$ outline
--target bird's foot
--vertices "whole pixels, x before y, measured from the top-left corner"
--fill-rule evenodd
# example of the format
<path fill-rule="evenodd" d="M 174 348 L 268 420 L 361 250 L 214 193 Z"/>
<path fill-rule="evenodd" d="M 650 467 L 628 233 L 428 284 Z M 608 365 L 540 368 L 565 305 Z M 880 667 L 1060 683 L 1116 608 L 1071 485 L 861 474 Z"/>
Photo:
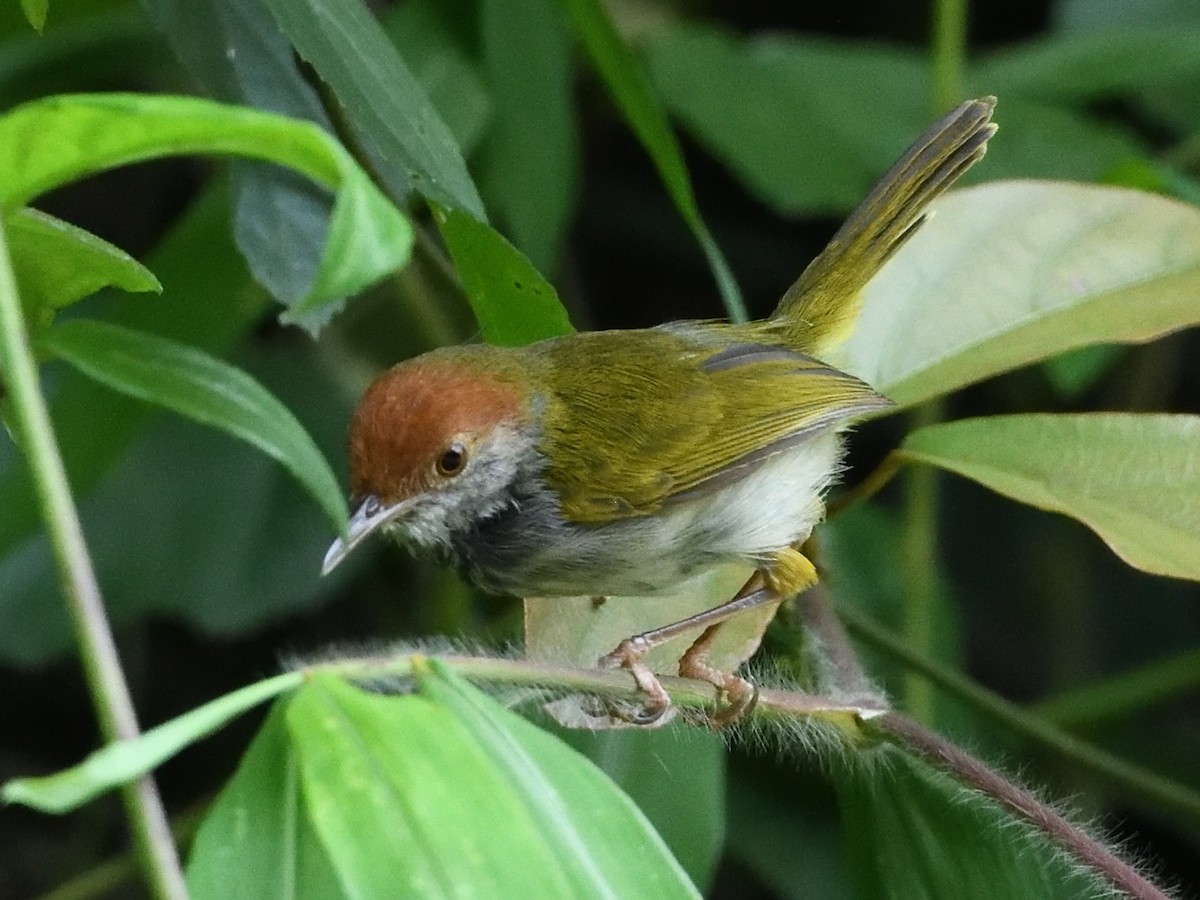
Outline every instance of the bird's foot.
<path fill-rule="evenodd" d="M 708 655 L 721 622 L 710 627 L 698 638 L 681 658 L 678 670 L 681 677 L 704 681 L 716 687 L 725 702 L 712 711 L 704 713 L 704 721 L 712 730 L 719 730 L 735 724 L 750 714 L 758 703 L 759 689 L 752 681 L 732 673 L 728 673 L 711 665 L 708 660 Z"/>
<path fill-rule="evenodd" d="M 601 658 L 597 664 L 602 668 L 623 668 L 631 674 L 645 699 L 638 706 L 631 708 L 608 703 L 609 715 L 631 725 L 648 726 L 659 722 L 671 707 L 671 699 L 655 674 L 642 660 L 651 647 L 639 634 L 623 641 L 612 651 Z"/>

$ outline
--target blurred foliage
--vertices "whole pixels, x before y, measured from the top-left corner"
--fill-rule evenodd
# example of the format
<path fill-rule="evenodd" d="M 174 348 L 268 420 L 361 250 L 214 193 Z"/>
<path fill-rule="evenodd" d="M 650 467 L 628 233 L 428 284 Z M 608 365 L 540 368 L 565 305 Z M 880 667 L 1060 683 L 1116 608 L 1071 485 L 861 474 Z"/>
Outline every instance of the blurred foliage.
<path fill-rule="evenodd" d="M 359 2 L 262 0 L 29 0 L 0 8 L 0 101 L 5 109 L 58 92 L 190 93 L 288 115 L 333 134 L 417 226 L 412 263 L 400 273 L 332 286 L 334 299 L 374 282 L 312 339 L 275 318 L 318 283 L 335 199 L 319 185 L 265 162 L 162 159 L 57 187 L 35 201 L 41 215 L 6 211 L 9 240 L 18 248 L 24 215 L 43 262 L 22 251 L 17 268 L 32 327 L 90 317 L 230 361 L 279 398 L 340 474 L 344 430 L 356 395 L 380 367 L 434 345 L 475 335 L 514 341 L 570 328 L 556 295 L 578 327 L 618 327 L 723 315 L 738 287 L 753 315 L 763 315 L 897 154 L 935 115 L 926 10 L 873 1 L 838 14 L 806 4 L 610 3 L 613 34 L 593 2 L 404 0 L 376 10 L 381 29 Z M 285 469 L 245 445 L 162 413 L 50 361 L 43 382 L 143 722 L 155 724 L 278 668 L 278 659 L 443 632 L 494 643 L 519 640 L 519 612 L 510 600 L 477 596 L 453 577 L 376 546 L 324 581 L 315 575 L 333 529 Z M 929 584 L 936 629 L 920 653 L 1022 703 L 1134 765 L 1200 792 L 1200 589 L 1128 568 L 1086 527 L 941 476 Z M 630 793 L 700 889 L 711 897 L 907 897 L 956 881 L 963 869 L 1014 896 L 1077 896 L 1082 878 L 978 804 L 960 804 L 947 780 L 911 758 L 877 759 L 874 768 L 815 761 L 798 747 L 760 749 L 669 733 L 571 739 Z M 942 409 L 952 419 L 1014 413 L 1200 413 L 1194 331 L 1119 350 L 1105 342 L 1003 375 L 995 373 L 1083 343 L 1146 340 L 1195 320 L 1196 294 L 1172 294 L 1178 308 L 1151 314 L 1154 283 L 1181 253 L 1175 284 L 1195 284 L 1194 209 L 1133 201 L 1139 221 L 1098 212 L 1084 224 L 1125 245 L 1093 261 L 1112 276 L 1101 287 L 1065 284 L 1026 319 L 1005 322 L 982 352 L 953 342 L 979 331 L 953 305 L 979 311 L 1017 280 L 1053 281 L 997 247 L 1102 247 L 1096 236 L 1064 238 L 1080 207 L 1025 208 L 1014 193 L 969 195 L 1004 199 L 946 210 L 947 229 L 968 241 L 942 296 L 909 295 L 938 354 L 953 348 L 952 366 L 901 399 L 914 401 L 956 388 Z M 1200 192 L 1200 11 L 1187 0 L 1043 0 L 1005 4 L 974 4 L 962 95 L 999 94 L 1001 132 L 969 179 L 1054 178 L 1142 188 L 1195 204 Z M 97 743 L 30 482 L 12 441 L 0 442 L 0 705 L 0 781 L 76 762 Z M 1183 890 L 1200 890 L 1200 821 L 1127 792 L 939 690 L 930 723 L 1064 796 Z M 835 599 L 901 632 L 907 512 L 902 491 L 893 488 L 833 519 L 818 536 Z M 278 706 L 238 768 L 248 740 L 245 727 L 193 748 L 159 773 L 172 812 L 204 807 L 237 768 L 197 846 L 213 847 L 231 810 L 261 787 L 293 746 L 322 746 L 296 706 Z M 97 805 L 58 821 L 10 806 L 0 811 L 0 897 L 32 897 L 96 866 L 125 846 L 116 805 Z M 1165 435 L 1121 447 L 1120 487 L 1149 509 L 1115 498 L 1109 508 L 1147 559 L 1160 541 L 1135 516 L 1176 512 L 1170 572 L 1196 578 L 1185 489 L 1196 490 L 1192 451 Z M 984 460 L 969 457 L 946 424 L 915 436 L 915 452 L 1042 508 L 1074 507 L 1049 437 L 1002 431 Z M 846 481 L 856 484 L 904 438 L 895 418 L 856 428 Z M 369 699 L 346 694 L 334 704 L 384 752 L 402 739 Z M 929 344 L 908 340 L 876 374 L 910 386 L 934 368 Z M 309 820 L 299 816 L 300 871 L 320 886 L 334 877 Z M 903 705 L 908 667 L 877 647 L 863 650 L 870 670 Z M 1028 461 L 1040 479 L 1025 495 L 994 470 Z M 279 130 L 266 155 L 277 163 L 297 148 Z M 538 743 L 568 778 L 592 778 Z M 303 774 L 313 803 L 325 781 L 311 765 Z M 464 713 L 467 746 L 490 727 Z M 872 347 L 904 327 L 880 318 Z M 786 660 L 793 645 L 769 635 L 766 650 Z M 223 874 L 201 854 L 194 881 Z M 341 175 L 359 171 L 329 140 Z M 298 703 L 331 702 L 314 687 Z M 483 779 L 504 777 L 474 758 Z M 127 882 L 106 896 L 137 895 Z M 0 188 L 21 182 L 10 167 Z"/>

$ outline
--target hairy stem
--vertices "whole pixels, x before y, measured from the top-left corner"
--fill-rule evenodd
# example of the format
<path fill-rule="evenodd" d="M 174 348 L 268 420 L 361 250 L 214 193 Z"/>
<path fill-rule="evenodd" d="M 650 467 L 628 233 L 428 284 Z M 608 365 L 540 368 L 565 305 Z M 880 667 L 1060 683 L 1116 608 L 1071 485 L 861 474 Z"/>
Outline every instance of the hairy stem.
<path fill-rule="evenodd" d="M 902 619 L 905 642 L 923 655 L 932 655 L 935 633 L 938 557 L 938 472 L 931 466 L 917 466 L 906 472 L 904 502 L 904 523 L 901 578 L 902 584 Z M 927 680 L 914 673 L 907 673 L 903 689 L 903 706 L 916 719 L 927 723 L 933 720 L 933 698 L 931 686 Z M 942 419 L 942 404 L 938 401 L 932 401 L 916 409 L 912 416 L 914 431 L 935 424 Z"/>
<path fill-rule="evenodd" d="M 888 712 L 871 720 L 870 725 L 893 742 L 919 755 L 935 766 L 1005 807 L 1065 849 L 1077 860 L 1109 881 L 1112 886 L 1139 900 L 1168 900 L 1168 896 L 1101 843 L 1070 822 L 1052 808 L 945 739 L 898 713 Z"/>
<path fill-rule="evenodd" d="M 37 371 L 23 317 L 2 223 L 0 227 L 0 371 L 10 393 L 11 424 L 31 471 L 42 516 L 45 521 L 88 684 L 102 734 L 109 742 L 137 737 L 139 731 L 133 704 L 120 663 L 46 404 L 40 390 Z M 177 853 L 153 779 L 147 775 L 121 789 L 145 877 L 155 895 L 161 899 L 187 897 Z"/>
<path fill-rule="evenodd" d="M 1111 787 L 1144 808 L 1160 813 L 1166 811 L 1194 826 L 1200 822 L 1200 794 L 1185 786 L 1128 763 L 1070 735 L 970 680 L 961 674 L 937 663 L 918 653 L 877 623 L 861 613 L 847 608 L 839 608 L 839 615 L 852 635 L 900 662 L 913 672 L 985 715 L 987 719 L 1021 738 L 1038 745 L 1069 761 L 1080 770 L 1096 775 Z"/>

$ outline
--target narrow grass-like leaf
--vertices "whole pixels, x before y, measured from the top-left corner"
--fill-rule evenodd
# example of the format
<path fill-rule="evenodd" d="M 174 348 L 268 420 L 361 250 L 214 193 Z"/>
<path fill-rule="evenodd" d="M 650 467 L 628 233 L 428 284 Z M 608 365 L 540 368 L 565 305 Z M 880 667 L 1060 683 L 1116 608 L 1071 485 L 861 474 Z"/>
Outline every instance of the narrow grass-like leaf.
<path fill-rule="evenodd" d="M 454 138 L 435 110 L 421 86 L 362 0 L 266 0 L 279 25 L 301 54 L 331 87 L 352 121 L 378 150 L 378 163 L 397 169 L 410 189 L 440 205 L 465 210 L 481 220 L 485 218 L 483 207 Z"/>
<path fill-rule="evenodd" d="M 288 672 L 245 687 L 211 701 L 177 718 L 144 732 L 135 739 L 111 744 L 93 753 L 79 765 L 50 776 L 10 780 L 0 790 L 0 800 L 26 805 L 46 812 L 63 813 L 77 808 L 97 796 L 147 773 L 185 748 L 219 729 L 238 715 L 298 685 L 304 676 L 297 672 Z"/>
<path fill-rule="evenodd" d="M 305 812 L 299 781 L 299 766 L 286 726 L 286 704 L 277 704 L 243 757 L 236 773 L 223 789 L 196 833 L 187 867 L 187 884 L 193 900 L 346 900 L 352 896 L 343 891 Z"/>
<path fill-rule="evenodd" d="M 435 208 L 435 218 L 487 343 L 505 346 L 520 346 L 538 340 L 567 333 L 573 330 L 566 311 L 553 287 L 523 255 L 492 227 L 462 211 Z"/>
<path fill-rule="evenodd" d="M 341 489 L 325 458 L 289 410 L 245 372 L 187 345 L 105 323 L 79 320 L 62 324 L 47 331 L 39 343 L 41 348 L 63 359 L 87 375 L 119 391 L 168 408 L 197 421 L 216 427 L 248 442 L 284 465 L 312 495 L 338 530 L 344 527 L 347 514 Z"/>
<path fill-rule="evenodd" d="M 713 273 L 730 318 L 736 321 L 745 321 L 747 315 L 740 291 L 728 264 L 701 217 L 681 150 L 664 112 L 647 81 L 638 61 L 623 41 L 598 0 L 564 0 L 576 32 L 630 127 L 651 158 L 668 192 L 684 220 L 701 245 Z"/>
<path fill-rule="evenodd" d="M 294 319 L 360 290 L 407 262 L 413 237 L 407 219 L 380 193 L 340 144 L 318 126 L 272 114 L 186 97 L 150 95 L 96 94 L 53 97 L 24 104 L 0 116 L 0 206 L 12 210 L 47 190 L 107 168 L 174 154 L 208 153 L 236 155 L 286 165 L 337 193 L 329 235 L 313 286 L 288 314 Z"/>
<path fill-rule="evenodd" d="M 1157 574 L 1200 580 L 1200 417 L 1179 415 L 1110 414 L 1072 415 L 1016 415 L 964 420 L 928 427 L 910 434 L 900 451 L 907 457 L 961 474 L 1019 502 L 1072 516 L 1094 530 L 1120 557 L 1134 567 Z"/>
<path fill-rule="evenodd" d="M 49 325 L 55 311 L 71 304 L 105 287 L 113 287 L 132 292 L 161 292 L 161 285 L 150 270 L 123 251 L 87 231 L 34 209 L 22 208 L 8 216 L 5 228 L 27 322 L 36 331 Z"/>
<path fill-rule="evenodd" d="M 372 696 L 330 677 L 317 677 L 288 704 L 288 724 L 299 760 L 306 807 L 333 867 L 352 896 L 368 898 L 403 896 L 557 897 L 696 896 L 692 887 L 633 805 L 586 760 L 548 735 L 440 671 L 420 678 L 420 694 L 401 697 Z"/>
<path fill-rule="evenodd" d="M 1005 371 L 1080 347 L 1098 343 L 1143 342 L 1200 321 L 1200 210 L 1163 197 L 1124 189 L 1051 182 L 1004 182 L 951 193 L 935 203 L 935 214 L 867 286 L 858 327 L 835 360 L 876 387 L 902 408 Z"/>

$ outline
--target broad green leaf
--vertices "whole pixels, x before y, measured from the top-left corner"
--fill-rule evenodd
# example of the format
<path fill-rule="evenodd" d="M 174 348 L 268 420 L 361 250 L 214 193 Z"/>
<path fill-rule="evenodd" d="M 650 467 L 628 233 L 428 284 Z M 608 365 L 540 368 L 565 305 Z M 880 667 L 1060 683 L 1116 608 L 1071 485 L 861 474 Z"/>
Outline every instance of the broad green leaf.
<path fill-rule="evenodd" d="M 266 0 L 278 23 L 300 53 L 332 89 L 354 125 L 367 137 L 377 153 L 376 161 L 389 170 L 381 176 L 399 175 L 410 189 L 440 205 L 469 212 L 478 219 L 485 219 L 483 207 L 454 138 L 435 110 L 421 86 L 362 0 Z"/>
<path fill-rule="evenodd" d="M 695 728 L 675 727 L 668 729 L 629 729 L 618 731 L 594 731 L 561 729 L 561 738 L 596 764 L 618 787 L 630 796 L 661 836 L 689 877 L 703 892 L 711 883 L 724 847 L 725 832 L 726 757 L 724 743 L 717 735 Z"/>
<path fill-rule="evenodd" d="M 834 360 L 890 397 L 902 408 L 1011 369 L 1093 343 L 1140 343 L 1200 321 L 1200 210 L 1166 198 L 1123 189 L 1048 182 L 1015 182 L 985 185 L 948 194 L 934 205 L 935 214 L 866 288 L 862 313 L 853 335 Z"/>
<path fill-rule="evenodd" d="M 1164 27 L 1161 20 L 1146 16 L 1137 23 L 1113 29 L 1068 35 L 1059 34 L 1032 41 L 1025 41 L 990 55 L 973 67 L 972 80 L 1003 98 L 1010 94 L 1077 103 L 1129 94 L 1153 86 L 1200 79 L 1200 23 Z"/>
<path fill-rule="evenodd" d="M 435 208 L 434 215 L 485 339 L 489 343 L 506 346 L 518 346 L 573 331 L 568 316 L 553 287 L 522 254 L 494 229 L 463 211 Z"/>
<path fill-rule="evenodd" d="M 578 176 L 578 151 L 572 100 L 572 65 L 570 33 L 559 0 L 484 0 L 480 7 L 483 63 L 497 113 L 481 150 L 481 187 L 491 210 L 517 246 L 540 269 L 551 272 L 557 264 L 561 243 L 574 205 Z"/>
<path fill-rule="evenodd" d="M 439 668 L 418 677 L 418 694 L 398 697 L 373 696 L 330 677 L 316 677 L 288 704 L 287 719 L 300 770 L 305 807 L 331 863 L 350 895 L 365 898 L 404 896 L 557 897 L 698 896 L 661 841 L 627 797 L 581 756 Z"/>
<path fill-rule="evenodd" d="M 73 810 L 102 794 L 144 775 L 188 746 L 220 729 L 231 720 L 252 708 L 299 685 L 304 679 L 300 672 L 288 672 L 245 687 L 211 701 L 161 725 L 143 732 L 137 739 L 114 743 L 94 752 L 78 765 L 51 776 L 10 780 L 0 790 L 0 801 L 18 803 L 48 812 L 61 813 Z"/>
<path fill-rule="evenodd" d="M 759 198 L 783 214 L 844 212 L 858 203 L 877 177 L 886 170 L 922 128 L 928 117 L 927 63 L 919 53 L 892 48 L 783 35 L 764 35 L 746 39 L 708 25 L 682 24 L 645 44 L 644 54 L 652 82 L 666 107 Z"/>
<path fill-rule="evenodd" d="M 49 325 L 55 311 L 109 286 L 132 292 L 161 292 L 161 285 L 151 271 L 120 249 L 84 230 L 34 209 L 24 208 L 8 215 L 5 227 L 24 312 L 29 327 L 35 332 Z"/>
<path fill-rule="evenodd" d="M 305 812 L 299 781 L 299 765 L 287 731 L 285 702 L 277 704 L 246 752 L 233 778 L 226 784 L 195 835 L 187 867 L 187 885 L 193 900 L 348 900 L 352 896 L 343 891 Z"/>
<path fill-rule="evenodd" d="M 280 31 L 262 0 L 145 0 L 146 11 L 167 38 L 179 60 L 210 96 L 223 102 L 243 104 L 313 122 L 329 132 L 333 129 L 313 88 L 301 75 L 290 43 Z M 241 162 L 234 165 L 234 232 L 238 245 L 257 281 L 284 305 L 291 306 L 305 294 L 313 281 L 328 232 L 333 199 L 324 191 L 290 171 L 259 163 Z M 327 308 L 304 323 L 311 327 L 323 325 L 334 310 Z"/>
<path fill-rule="evenodd" d="M 1200 580 L 1200 416 L 1107 413 L 1078 415 L 1017 415 L 963 420 L 920 429 L 907 437 L 901 451 L 904 456 L 961 474 L 1017 501 L 1077 518 L 1094 531 L 1123 559 L 1136 568 L 1161 575 Z"/>
<path fill-rule="evenodd" d="M 47 331 L 38 345 L 113 389 L 165 407 L 243 439 L 284 465 L 306 488 L 338 529 L 343 528 L 347 515 L 341 490 L 323 455 L 289 410 L 245 372 L 189 346 L 107 323 L 73 320 Z"/>
<path fill-rule="evenodd" d="M 850 870 L 858 886 L 858 896 L 890 900 L 932 897 L 986 897 L 990 900 L 1026 900 L 1037 896 L 1062 900 L 1089 900 L 1109 894 L 1107 884 L 1026 823 L 1015 819 L 987 797 L 970 792 L 924 762 L 894 748 L 878 748 L 875 764 L 843 767 L 834 777 L 840 792 Z"/>
<path fill-rule="evenodd" d="M 21 0 L 22 7 L 27 19 L 32 27 L 40 33 L 43 29 L 45 24 L 49 6 L 49 0 Z"/>
<path fill-rule="evenodd" d="M 401 213 L 378 191 L 341 145 L 317 126 L 271 114 L 192 98 L 155 95 L 96 94 L 61 96 L 24 104 L 0 117 L 0 205 L 11 210 L 50 189 L 107 168 L 168 155 L 192 153 L 232 154 L 288 166 L 337 193 L 328 242 L 309 293 L 288 312 L 292 318 L 302 317 L 325 304 L 361 290 L 407 261 L 412 239 L 411 226 Z"/>
<path fill-rule="evenodd" d="M 699 242 L 711 268 L 729 315 L 733 320 L 745 320 L 747 315 L 739 289 L 728 264 L 701 217 L 684 160 L 675 135 L 636 58 L 623 41 L 598 0 L 564 0 L 574 28 L 598 73 L 604 81 L 626 121 L 651 158 L 673 202 Z"/>

